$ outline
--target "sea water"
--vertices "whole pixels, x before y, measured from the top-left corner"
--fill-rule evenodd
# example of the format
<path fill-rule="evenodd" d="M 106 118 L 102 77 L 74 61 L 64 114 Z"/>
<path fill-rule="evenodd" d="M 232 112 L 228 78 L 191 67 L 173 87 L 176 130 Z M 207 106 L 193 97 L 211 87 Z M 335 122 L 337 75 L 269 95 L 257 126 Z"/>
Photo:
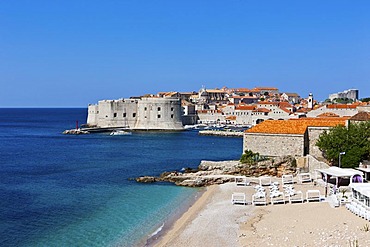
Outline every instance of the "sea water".
<path fill-rule="evenodd" d="M 87 109 L 10 109 L 0 109 L 0 246 L 129 246 L 138 245 L 138 241 L 145 239 L 162 226 L 166 219 L 197 194 L 198 189 L 178 187 L 168 183 L 141 184 L 129 179 L 144 175 L 157 175 L 165 171 L 180 170 L 184 167 L 197 167 L 201 159 L 216 160 L 238 159 L 242 151 L 242 139 L 204 136 L 199 136 L 196 131 L 173 132 L 135 132 L 131 135 L 121 136 L 111 136 L 107 134 L 95 134 L 74 136 L 61 134 L 63 130 L 74 128 L 77 119 L 80 123 L 86 122 Z"/>

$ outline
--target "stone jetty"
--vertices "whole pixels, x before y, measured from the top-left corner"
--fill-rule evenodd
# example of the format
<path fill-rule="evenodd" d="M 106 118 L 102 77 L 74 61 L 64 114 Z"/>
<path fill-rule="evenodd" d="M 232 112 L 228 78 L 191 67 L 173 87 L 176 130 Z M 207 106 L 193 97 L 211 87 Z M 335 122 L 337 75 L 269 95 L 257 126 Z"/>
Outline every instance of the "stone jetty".
<path fill-rule="evenodd" d="M 63 131 L 63 134 L 74 135 L 86 134 L 90 134 L 90 132 L 84 130 L 78 129 L 69 129 L 71 130 L 67 130 Z"/>
<path fill-rule="evenodd" d="M 200 132 L 199 130 L 199 135 L 209 135 L 216 136 L 233 137 L 243 137 L 243 132 L 241 131 L 235 131 L 217 130 L 201 130 Z"/>

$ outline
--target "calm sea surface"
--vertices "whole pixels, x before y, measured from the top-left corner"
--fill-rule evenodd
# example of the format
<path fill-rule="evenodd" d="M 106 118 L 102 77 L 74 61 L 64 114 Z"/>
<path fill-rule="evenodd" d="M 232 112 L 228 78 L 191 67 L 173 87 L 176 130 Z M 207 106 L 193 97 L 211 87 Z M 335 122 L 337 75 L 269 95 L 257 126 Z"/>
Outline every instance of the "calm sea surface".
<path fill-rule="evenodd" d="M 110 136 L 106 134 L 97 134 L 74 136 L 61 135 L 62 130 L 74 128 L 76 119 L 81 123 L 86 123 L 87 109 L 0 109 L 0 246 L 131 246 L 149 235 L 162 225 L 166 218 L 178 210 L 179 205 L 194 198 L 198 189 L 184 188 L 162 183 L 154 184 L 139 184 L 128 179 L 144 175 L 157 175 L 164 171 L 179 170 L 184 167 L 196 167 L 202 159 L 214 160 L 239 159 L 242 149 L 242 139 L 199 136 L 193 131 L 170 133 L 135 133 L 130 136 Z"/>

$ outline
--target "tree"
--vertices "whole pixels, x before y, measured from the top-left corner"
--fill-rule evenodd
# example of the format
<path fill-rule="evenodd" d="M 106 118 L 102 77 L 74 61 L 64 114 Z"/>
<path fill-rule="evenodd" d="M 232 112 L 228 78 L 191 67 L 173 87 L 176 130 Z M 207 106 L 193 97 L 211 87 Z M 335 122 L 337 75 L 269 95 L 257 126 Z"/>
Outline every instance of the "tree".
<path fill-rule="evenodd" d="M 366 102 L 370 102 L 370 97 L 366 97 L 368 98 L 363 98 L 359 101 Z"/>
<path fill-rule="evenodd" d="M 342 151 L 346 154 L 341 156 L 341 167 L 357 167 L 360 162 L 370 157 L 370 121 L 366 122 L 352 124 L 347 128 L 343 126 L 338 126 L 333 128 L 328 131 L 323 132 L 320 136 L 316 144 L 323 153 L 323 156 L 333 165 L 339 165 L 339 155 Z"/>

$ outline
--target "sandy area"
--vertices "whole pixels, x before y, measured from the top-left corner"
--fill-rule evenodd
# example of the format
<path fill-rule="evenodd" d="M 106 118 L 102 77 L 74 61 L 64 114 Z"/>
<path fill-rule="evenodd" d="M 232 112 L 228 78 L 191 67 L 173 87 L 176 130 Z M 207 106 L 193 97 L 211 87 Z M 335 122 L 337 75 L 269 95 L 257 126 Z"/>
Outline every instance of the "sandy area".
<path fill-rule="evenodd" d="M 172 227 L 155 246 L 168 247 L 177 246 L 175 247 L 218 246 L 317 246 L 354 246 L 355 241 L 358 241 L 358 246 L 370 246 L 370 231 L 364 231 L 365 225 L 370 226 L 369 222 L 353 214 L 344 207 L 332 208 L 327 202 L 318 202 L 271 205 L 266 206 L 236 205 L 231 205 L 231 196 L 233 192 L 243 192 L 247 194 L 247 200 L 255 190 L 250 186 L 238 186 L 234 183 L 225 184 L 208 187 L 206 192 L 199 199 Z M 295 184 L 295 188 L 305 193 L 308 189 L 320 189 L 323 194 L 325 189 L 311 184 L 299 185 Z"/>

